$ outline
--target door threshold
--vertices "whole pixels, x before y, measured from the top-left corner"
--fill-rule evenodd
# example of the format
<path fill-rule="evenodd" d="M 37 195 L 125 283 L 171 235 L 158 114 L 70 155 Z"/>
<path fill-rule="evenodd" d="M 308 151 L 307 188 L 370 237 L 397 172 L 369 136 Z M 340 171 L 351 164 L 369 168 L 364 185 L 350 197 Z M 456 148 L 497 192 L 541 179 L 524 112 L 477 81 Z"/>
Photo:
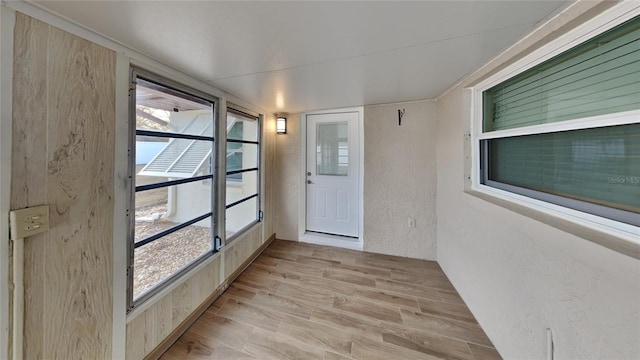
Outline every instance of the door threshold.
<path fill-rule="evenodd" d="M 299 237 L 299 242 L 309 243 L 319 245 L 324 245 L 343 248 L 354 250 L 363 251 L 363 242 L 358 238 L 343 236 L 320 233 L 312 232 L 307 231 Z"/>

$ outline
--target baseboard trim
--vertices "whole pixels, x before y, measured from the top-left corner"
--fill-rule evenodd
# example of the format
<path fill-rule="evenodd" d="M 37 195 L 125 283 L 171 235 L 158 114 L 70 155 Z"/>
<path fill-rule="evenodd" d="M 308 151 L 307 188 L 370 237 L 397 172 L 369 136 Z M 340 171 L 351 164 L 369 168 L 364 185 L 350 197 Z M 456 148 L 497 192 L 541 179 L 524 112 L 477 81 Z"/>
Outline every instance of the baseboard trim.
<path fill-rule="evenodd" d="M 228 288 L 230 284 L 248 268 L 251 264 L 275 239 L 275 232 L 257 249 L 252 254 L 246 261 L 242 263 L 240 267 L 235 271 L 199 306 L 158 345 L 148 354 L 144 358 L 144 360 L 156 360 L 160 358 L 189 328 L 218 298 Z"/>

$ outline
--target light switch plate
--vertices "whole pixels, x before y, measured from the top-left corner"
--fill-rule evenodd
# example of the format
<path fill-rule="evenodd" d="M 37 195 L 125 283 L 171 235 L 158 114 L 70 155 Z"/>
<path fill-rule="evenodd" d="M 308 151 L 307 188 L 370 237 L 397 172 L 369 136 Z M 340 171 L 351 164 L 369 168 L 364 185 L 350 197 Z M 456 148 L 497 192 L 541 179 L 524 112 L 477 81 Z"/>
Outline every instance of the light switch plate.
<path fill-rule="evenodd" d="M 18 210 L 10 211 L 10 223 L 11 239 L 14 240 L 21 239 L 47 231 L 49 228 L 49 205 L 44 205 L 42 206 L 32 207 Z"/>

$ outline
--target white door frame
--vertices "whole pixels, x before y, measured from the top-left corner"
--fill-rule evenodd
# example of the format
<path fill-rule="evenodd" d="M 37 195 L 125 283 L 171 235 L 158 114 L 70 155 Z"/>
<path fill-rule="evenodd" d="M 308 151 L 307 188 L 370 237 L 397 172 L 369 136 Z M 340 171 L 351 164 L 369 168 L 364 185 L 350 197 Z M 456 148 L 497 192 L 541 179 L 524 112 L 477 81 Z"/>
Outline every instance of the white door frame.
<path fill-rule="evenodd" d="M 0 212 L 0 358 L 8 358 L 9 340 L 9 300 L 9 281 L 8 277 L 9 265 L 8 251 L 9 247 L 9 229 L 8 215 L 10 203 L 11 162 L 12 118 L 12 95 L 13 89 L 12 85 L 13 71 L 13 29 L 15 22 L 15 12 L 1 4 L 0 9 L 1 46 L 0 51 L 0 103 Z"/>
<path fill-rule="evenodd" d="M 364 172 L 364 106 L 356 107 L 311 111 L 300 114 L 300 153 L 299 176 L 300 181 L 299 188 L 299 192 L 298 237 L 299 241 L 304 242 L 348 248 L 358 250 L 363 250 L 363 215 L 364 211 L 363 204 Z M 358 183 L 359 190 L 358 217 L 358 237 L 357 241 L 339 236 L 326 235 L 307 233 L 306 228 L 306 211 L 307 207 L 306 194 L 306 176 L 307 168 L 306 164 L 307 158 L 306 154 L 307 150 L 307 115 L 316 115 L 338 113 L 343 113 L 346 112 L 358 112 L 359 159 L 358 160 L 360 169 Z"/>

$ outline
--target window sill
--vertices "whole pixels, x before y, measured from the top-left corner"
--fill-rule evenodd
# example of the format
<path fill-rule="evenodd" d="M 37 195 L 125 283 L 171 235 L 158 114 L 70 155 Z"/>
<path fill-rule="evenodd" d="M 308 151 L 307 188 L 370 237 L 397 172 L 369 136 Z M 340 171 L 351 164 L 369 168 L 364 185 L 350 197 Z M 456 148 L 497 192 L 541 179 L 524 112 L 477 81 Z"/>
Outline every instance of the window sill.
<path fill-rule="evenodd" d="M 465 193 L 531 218 L 563 231 L 567 232 L 636 259 L 640 259 L 640 228 L 606 219 L 559 206 L 481 185 L 477 185 L 470 189 L 466 189 Z"/>

